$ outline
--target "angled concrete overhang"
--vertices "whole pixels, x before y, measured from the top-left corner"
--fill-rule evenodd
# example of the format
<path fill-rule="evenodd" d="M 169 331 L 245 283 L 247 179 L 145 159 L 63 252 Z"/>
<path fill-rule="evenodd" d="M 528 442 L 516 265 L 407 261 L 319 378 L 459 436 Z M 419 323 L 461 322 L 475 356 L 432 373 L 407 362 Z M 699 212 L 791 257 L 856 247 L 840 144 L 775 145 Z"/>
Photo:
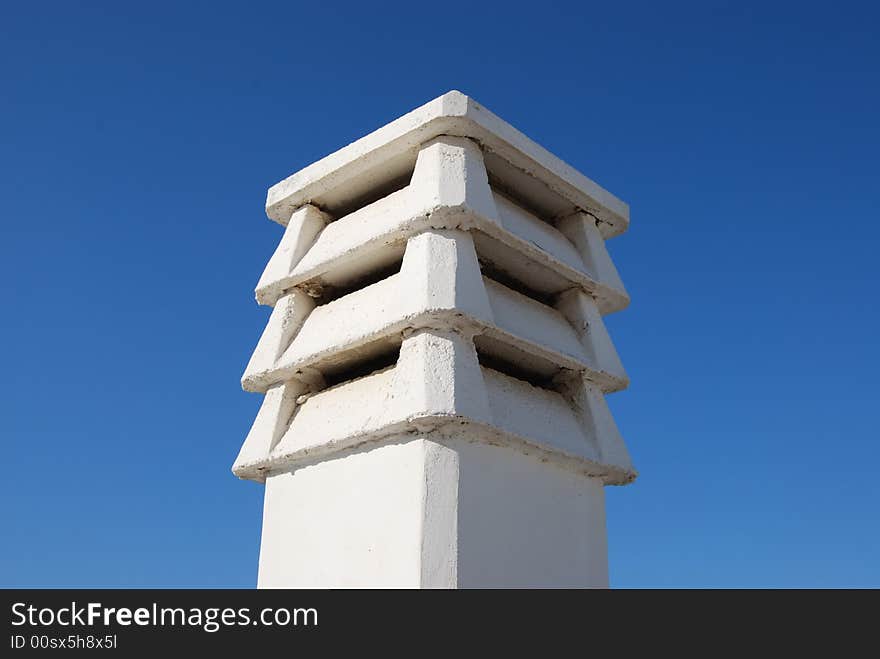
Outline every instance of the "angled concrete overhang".
<path fill-rule="evenodd" d="M 612 484 L 626 484 L 637 475 L 605 401 L 605 394 L 627 387 L 628 379 L 601 316 L 625 308 L 630 299 L 607 251 L 604 240 L 627 229 L 628 206 L 459 92 L 450 92 L 274 185 L 268 194 L 267 213 L 286 228 L 255 289 L 257 301 L 275 308 L 241 380 L 245 389 L 265 393 L 264 403 L 233 467 L 237 476 L 257 480 L 359 447 L 419 436 L 461 439 L 511 447 Z"/>
<path fill-rule="evenodd" d="M 629 224 L 629 206 L 466 95 L 452 90 L 290 176 L 270 188 L 267 195 L 266 210 L 270 218 L 285 226 L 297 208 L 310 204 L 337 216 L 362 205 L 362 200 L 384 186 L 393 186 L 411 172 L 420 146 L 439 136 L 466 137 L 480 144 L 483 151 L 487 169 L 495 187 L 516 192 L 527 198 L 536 211 L 549 218 L 561 218 L 580 211 L 595 217 L 602 237 L 609 238 L 624 232 Z"/>
<path fill-rule="evenodd" d="M 429 437 L 437 441 L 461 439 L 509 447 L 596 478 L 607 484 L 627 484 L 637 476 L 601 391 L 576 374 L 554 383 L 532 384 L 481 365 L 471 339 L 447 330 L 414 330 L 405 337 L 393 364 L 358 378 L 314 391 L 297 379 L 271 386 L 266 395 L 265 401 L 232 469 L 238 477 L 260 481 L 272 474 L 290 470 L 356 448 L 409 437 Z"/>

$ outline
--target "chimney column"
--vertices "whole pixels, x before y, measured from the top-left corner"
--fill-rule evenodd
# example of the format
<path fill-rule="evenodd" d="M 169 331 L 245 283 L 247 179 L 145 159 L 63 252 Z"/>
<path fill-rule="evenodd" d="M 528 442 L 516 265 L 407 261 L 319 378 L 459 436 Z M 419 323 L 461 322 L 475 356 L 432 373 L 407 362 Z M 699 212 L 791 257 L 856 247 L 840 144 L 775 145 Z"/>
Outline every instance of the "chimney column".
<path fill-rule="evenodd" d="M 257 286 L 256 301 L 274 308 L 241 381 L 245 389 L 264 394 L 263 403 L 232 469 L 238 477 L 266 484 L 258 587 L 608 587 L 604 486 L 629 484 L 637 475 L 604 396 L 628 386 L 627 376 L 602 319 L 630 301 L 604 242 L 628 228 L 628 206 L 461 93 L 452 91 L 280 182 L 268 191 L 267 214 L 286 228 Z"/>

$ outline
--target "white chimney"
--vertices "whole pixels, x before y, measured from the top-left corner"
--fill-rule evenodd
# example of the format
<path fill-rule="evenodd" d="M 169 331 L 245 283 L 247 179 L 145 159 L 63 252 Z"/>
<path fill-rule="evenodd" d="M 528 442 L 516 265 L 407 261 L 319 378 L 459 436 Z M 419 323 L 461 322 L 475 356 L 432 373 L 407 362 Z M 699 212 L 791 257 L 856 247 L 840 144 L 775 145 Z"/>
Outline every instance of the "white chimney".
<path fill-rule="evenodd" d="M 607 407 L 604 394 L 625 388 L 628 381 L 601 317 L 626 306 L 629 298 L 606 251 L 605 240 L 627 230 L 628 206 L 466 96 L 453 90 L 289 177 L 268 191 L 267 214 L 286 229 L 258 284 L 256 300 L 274 308 L 243 377 L 243 388 L 266 396 L 232 470 L 239 477 L 266 483 L 258 583 L 259 587 L 606 587 L 608 579 L 604 486 L 630 483 L 635 475 L 627 450 Z"/>

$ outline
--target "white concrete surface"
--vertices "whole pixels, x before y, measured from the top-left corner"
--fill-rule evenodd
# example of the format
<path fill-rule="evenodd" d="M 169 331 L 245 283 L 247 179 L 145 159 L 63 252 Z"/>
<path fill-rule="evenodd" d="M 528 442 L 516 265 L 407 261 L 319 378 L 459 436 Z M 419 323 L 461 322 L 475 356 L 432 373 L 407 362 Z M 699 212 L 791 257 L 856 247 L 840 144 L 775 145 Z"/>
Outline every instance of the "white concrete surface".
<path fill-rule="evenodd" d="M 486 444 L 461 442 L 455 445 L 459 463 L 457 551 L 457 588 L 605 588 L 609 583 L 604 491 L 600 481 L 505 448 Z"/>
<path fill-rule="evenodd" d="M 455 439 L 438 442 L 417 436 L 394 438 L 375 448 L 345 453 L 269 477 L 266 487 L 258 585 L 265 588 L 407 588 L 608 587 L 608 571 L 603 486 L 595 479 L 505 447 Z"/>
<path fill-rule="evenodd" d="M 541 185 L 529 185 L 531 196 L 541 204 L 554 209 L 553 216 L 564 215 L 559 209 L 570 207 L 572 213 L 578 208 L 592 213 L 602 221 L 603 235 L 607 238 L 625 231 L 629 220 L 629 210 L 627 205 L 461 92 L 452 90 L 285 179 L 268 190 L 266 207 L 269 217 L 285 225 L 294 210 L 305 203 L 315 203 L 322 208 L 332 209 L 346 204 L 370 190 L 411 171 L 419 147 L 442 135 L 472 138 L 496 159 Z M 520 189 L 520 178 L 513 178 L 511 188 Z M 502 174 L 509 171 L 499 166 Z"/>
<path fill-rule="evenodd" d="M 607 586 L 603 485 L 626 484 L 636 476 L 627 448 L 605 402 L 605 394 L 625 388 L 629 381 L 601 316 L 625 307 L 630 300 L 605 246 L 605 239 L 626 229 L 629 208 L 463 95 L 453 91 L 296 174 L 270 189 L 266 210 L 286 228 L 256 287 L 256 299 L 275 307 L 242 378 L 243 388 L 266 395 L 232 470 L 237 476 L 266 483 L 259 586 L 481 587 L 486 586 Z"/>
<path fill-rule="evenodd" d="M 414 440 L 303 466 L 292 472 L 269 477 L 266 484 L 258 587 L 417 587 L 421 585 L 422 531 L 425 513 L 426 451 L 425 441 Z"/>
<path fill-rule="evenodd" d="M 586 239 L 568 237 L 551 223 L 552 216 L 541 219 L 489 187 L 484 161 L 475 144 L 461 138 L 442 137 L 434 140 L 419 151 L 418 160 L 409 185 L 338 218 L 317 235 L 312 246 L 297 262 L 289 256 L 294 250 L 283 251 L 284 258 L 273 258 L 258 285 L 257 300 L 272 305 L 281 292 L 295 286 L 318 293 L 323 289 L 348 285 L 366 273 L 398 261 L 408 239 L 427 229 L 472 230 L 481 258 L 497 265 L 541 291 L 556 294 L 574 286 L 582 287 L 595 296 L 602 313 L 610 313 L 626 307 L 630 300 L 619 278 L 610 284 L 595 277 L 585 263 L 598 248 Z M 313 215 L 313 225 L 318 225 L 326 216 Z M 276 267 L 277 263 L 289 264 L 289 271 Z"/>
<path fill-rule="evenodd" d="M 264 391 L 273 384 L 285 381 L 304 368 L 322 369 L 343 362 L 352 355 L 364 356 L 381 351 L 390 343 L 398 343 L 402 330 L 427 327 L 456 329 L 470 335 L 486 335 L 549 362 L 556 369 L 585 370 L 605 392 L 624 388 L 628 380 L 592 296 L 580 292 L 577 304 L 565 303 L 580 289 L 571 289 L 559 295 L 558 311 L 482 276 L 470 232 L 425 230 L 407 242 L 400 272 L 314 309 L 313 299 L 296 289 L 278 302 L 242 380 L 247 390 Z"/>
<path fill-rule="evenodd" d="M 311 205 L 307 204 L 296 211 L 291 217 L 277 249 L 269 261 L 256 287 L 256 299 L 262 304 L 274 304 L 284 292 L 283 284 L 287 276 L 306 254 L 319 234 L 331 220 L 330 216 Z"/>

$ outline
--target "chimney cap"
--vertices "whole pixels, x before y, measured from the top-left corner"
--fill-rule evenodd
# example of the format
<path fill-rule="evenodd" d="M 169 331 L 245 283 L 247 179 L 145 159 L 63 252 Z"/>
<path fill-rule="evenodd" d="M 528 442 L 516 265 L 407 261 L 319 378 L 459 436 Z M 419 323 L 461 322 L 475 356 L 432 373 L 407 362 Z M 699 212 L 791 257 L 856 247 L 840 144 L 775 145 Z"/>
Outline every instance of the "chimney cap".
<path fill-rule="evenodd" d="M 481 145 L 488 159 L 496 157 L 512 175 L 527 176 L 540 182 L 549 195 L 560 197 L 570 204 L 595 216 L 604 238 L 609 238 L 624 232 L 629 224 L 629 208 L 627 204 L 536 143 L 465 94 L 452 90 L 295 173 L 270 188 L 267 195 L 266 213 L 272 219 L 286 226 L 293 211 L 307 203 L 329 209 L 347 204 L 346 195 L 358 187 L 354 182 L 368 180 L 378 175 L 406 174 L 420 145 L 440 135 L 451 135 L 473 139 Z"/>

